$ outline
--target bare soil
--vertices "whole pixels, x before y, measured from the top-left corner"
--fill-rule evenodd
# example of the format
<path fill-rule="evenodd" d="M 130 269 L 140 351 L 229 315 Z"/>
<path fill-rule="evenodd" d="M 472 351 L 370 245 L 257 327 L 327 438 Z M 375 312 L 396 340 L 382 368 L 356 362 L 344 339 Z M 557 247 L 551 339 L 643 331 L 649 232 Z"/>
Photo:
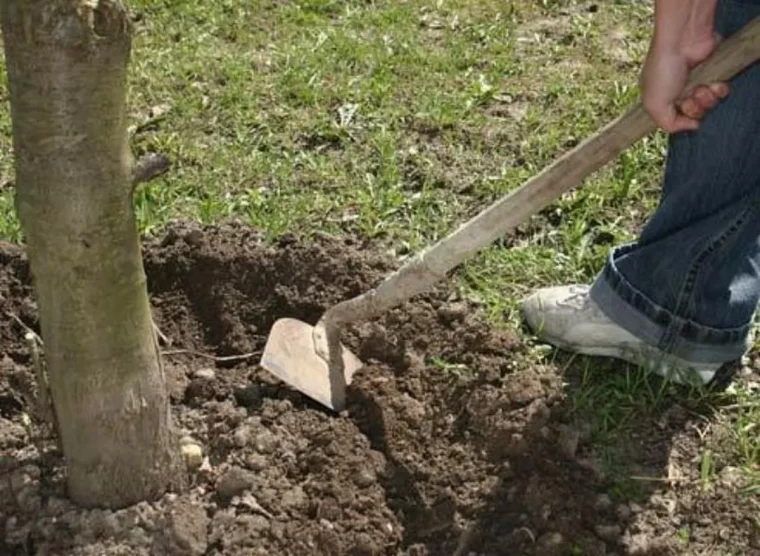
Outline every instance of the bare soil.
<path fill-rule="evenodd" d="M 207 460 L 193 472 L 190 490 L 118 511 L 77 509 L 65 499 L 63 463 L 53 438 L 23 416 L 34 415 L 34 380 L 26 329 L 39 330 L 23 248 L 0 244 L 0 553 L 11 555 L 345 555 L 760 554 L 757 498 L 739 494 L 740 480 L 726 466 L 711 489 L 696 489 L 701 420 L 675 403 L 663 414 L 641 416 L 640 430 L 624 448 L 633 468 L 650 477 L 678 477 L 678 481 L 647 481 L 637 502 L 624 498 L 591 444 L 586 424 L 568 419 L 567 384 L 558 367 L 527 365 L 524 346 L 516 332 L 491 327 L 478 307 L 457 297 L 449 283 L 369 323 L 347 327 L 343 341 L 367 363 L 352 385 L 348 410 L 337 416 L 283 385 L 256 365 L 273 320 L 289 315 L 314 323 L 328 306 L 377 284 L 395 265 L 369 246 L 347 238 L 323 238 L 309 243 L 288 235 L 272 246 L 263 245 L 255 231 L 238 225 L 210 229 L 178 222 L 162 238 L 145 244 L 145 264 L 157 325 L 172 344 L 163 346 L 175 418 L 182 435 L 202 446 Z"/>

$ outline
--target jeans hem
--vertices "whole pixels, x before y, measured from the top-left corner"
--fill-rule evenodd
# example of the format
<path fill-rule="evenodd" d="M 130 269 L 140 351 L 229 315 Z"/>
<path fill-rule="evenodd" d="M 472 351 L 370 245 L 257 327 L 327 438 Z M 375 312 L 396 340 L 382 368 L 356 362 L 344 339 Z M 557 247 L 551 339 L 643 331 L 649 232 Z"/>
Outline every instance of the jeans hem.
<path fill-rule="evenodd" d="M 615 264 L 616 258 L 635 248 L 633 243 L 613 249 L 603 270 L 592 285 L 590 292 L 591 298 L 611 320 L 647 344 L 687 361 L 698 363 L 723 363 L 738 360 L 747 352 L 752 322 L 736 328 L 720 329 L 706 326 L 678 316 L 653 302 L 650 298 L 636 288 L 620 273 Z"/>

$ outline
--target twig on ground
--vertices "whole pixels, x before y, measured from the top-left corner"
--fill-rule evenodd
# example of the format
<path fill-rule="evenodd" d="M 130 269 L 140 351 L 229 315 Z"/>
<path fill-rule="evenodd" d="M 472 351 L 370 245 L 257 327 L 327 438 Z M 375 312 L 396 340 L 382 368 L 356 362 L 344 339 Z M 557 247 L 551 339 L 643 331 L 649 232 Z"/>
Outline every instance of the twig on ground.
<path fill-rule="evenodd" d="M 162 355 L 177 355 L 186 354 L 199 356 L 218 362 L 222 362 L 243 361 L 254 357 L 261 354 L 258 352 L 253 352 L 244 354 L 228 356 L 216 356 L 194 350 L 186 349 L 179 349 L 175 350 L 162 351 Z"/>
<path fill-rule="evenodd" d="M 261 506 L 257 499 L 251 494 L 246 494 L 240 499 L 238 504 L 246 506 L 251 510 L 262 515 L 268 519 L 272 520 L 275 516 L 271 513 Z"/>

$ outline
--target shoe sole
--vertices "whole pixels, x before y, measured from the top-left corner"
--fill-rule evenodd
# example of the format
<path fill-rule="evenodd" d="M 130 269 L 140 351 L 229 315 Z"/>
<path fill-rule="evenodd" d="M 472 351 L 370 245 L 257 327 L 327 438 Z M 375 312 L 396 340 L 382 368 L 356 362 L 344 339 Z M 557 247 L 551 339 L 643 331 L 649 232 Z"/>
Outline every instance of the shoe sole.
<path fill-rule="evenodd" d="M 693 380 L 682 380 L 683 375 L 699 377 L 702 386 L 712 381 L 717 370 L 707 370 L 689 369 L 687 364 L 682 365 L 688 369 L 684 373 L 673 370 L 668 363 L 668 356 L 660 355 L 654 358 L 642 352 L 648 351 L 648 346 L 641 344 L 635 347 L 618 348 L 610 347 L 585 347 L 569 344 L 557 338 L 543 335 L 542 340 L 568 352 L 587 356 L 611 358 L 621 360 L 641 368 L 651 369 L 654 374 L 682 385 L 688 384 L 693 385 Z"/>

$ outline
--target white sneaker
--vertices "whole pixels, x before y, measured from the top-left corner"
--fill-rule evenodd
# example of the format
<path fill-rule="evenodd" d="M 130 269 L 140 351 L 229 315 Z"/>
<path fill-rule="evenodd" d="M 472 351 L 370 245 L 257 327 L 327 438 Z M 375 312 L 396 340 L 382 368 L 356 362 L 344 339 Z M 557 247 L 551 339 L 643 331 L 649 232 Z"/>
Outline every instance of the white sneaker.
<path fill-rule="evenodd" d="M 705 384 L 712 380 L 715 373 L 722 365 L 718 363 L 693 363 L 666 353 L 645 343 L 609 319 L 589 296 L 590 287 L 582 284 L 541 289 L 523 301 L 523 314 L 528 325 L 539 338 L 557 347 L 579 354 L 617 358 L 644 368 L 680 384 Z"/>

